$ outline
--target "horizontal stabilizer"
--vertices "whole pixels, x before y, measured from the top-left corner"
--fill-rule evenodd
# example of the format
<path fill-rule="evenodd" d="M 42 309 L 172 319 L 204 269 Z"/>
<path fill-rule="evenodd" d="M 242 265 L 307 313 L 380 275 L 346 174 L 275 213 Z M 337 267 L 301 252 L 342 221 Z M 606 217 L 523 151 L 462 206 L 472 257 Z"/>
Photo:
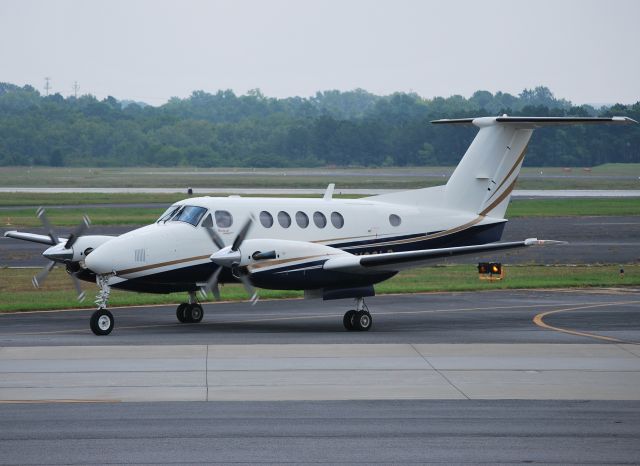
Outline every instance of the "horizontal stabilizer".
<path fill-rule="evenodd" d="M 516 117 L 504 115 L 500 117 L 481 117 L 477 118 L 445 119 L 434 120 L 430 123 L 437 124 L 472 124 L 480 127 L 489 126 L 496 123 L 505 124 L 515 124 L 530 128 L 553 125 L 590 124 L 630 124 L 638 122 L 630 118 L 621 116 L 605 117 Z"/>

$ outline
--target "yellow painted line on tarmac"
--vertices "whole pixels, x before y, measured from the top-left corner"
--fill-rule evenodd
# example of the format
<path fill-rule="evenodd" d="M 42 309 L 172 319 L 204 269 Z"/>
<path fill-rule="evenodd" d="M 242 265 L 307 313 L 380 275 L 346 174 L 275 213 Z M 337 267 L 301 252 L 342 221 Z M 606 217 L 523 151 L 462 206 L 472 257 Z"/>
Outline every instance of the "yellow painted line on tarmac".
<path fill-rule="evenodd" d="M 640 301 L 619 301 L 621 302 L 598 303 L 599 304 L 584 305 L 568 308 L 558 309 L 537 314 L 533 319 L 534 324 L 544 329 L 555 331 L 563 333 L 617 343 L 640 344 L 640 343 L 618 339 L 613 337 L 564 328 L 551 325 L 544 322 L 544 318 L 547 316 L 563 312 L 567 312 L 579 310 L 607 307 L 640 303 Z"/>

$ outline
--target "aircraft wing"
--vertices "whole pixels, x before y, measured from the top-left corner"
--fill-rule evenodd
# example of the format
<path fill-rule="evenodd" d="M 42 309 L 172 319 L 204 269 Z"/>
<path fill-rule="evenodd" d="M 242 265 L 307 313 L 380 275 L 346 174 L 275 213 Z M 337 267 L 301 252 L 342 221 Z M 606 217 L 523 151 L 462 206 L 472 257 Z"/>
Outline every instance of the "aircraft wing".
<path fill-rule="evenodd" d="M 387 271 L 398 271 L 427 264 L 443 258 L 464 255 L 471 255 L 502 250 L 519 248 L 540 245 L 563 244 L 563 241 L 539 240 L 535 238 L 530 238 L 523 241 L 484 244 L 480 245 L 433 249 L 359 256 L 352 255 L 336 257 L 328 260 L 324 265 L 323 269 L 359 273 Z"/>
<path fill-rule="evenodd" d="M 7 237 L 27 241 L 43 244 L 50 245 L 54 245 L 56 244 L 50 236 L 46 235 L 42 235 L 23 232 L 13 231 L 7 231 L 3 236 Z M 68 238 L 59 238 L 60 242 L 66 242 Z"/>

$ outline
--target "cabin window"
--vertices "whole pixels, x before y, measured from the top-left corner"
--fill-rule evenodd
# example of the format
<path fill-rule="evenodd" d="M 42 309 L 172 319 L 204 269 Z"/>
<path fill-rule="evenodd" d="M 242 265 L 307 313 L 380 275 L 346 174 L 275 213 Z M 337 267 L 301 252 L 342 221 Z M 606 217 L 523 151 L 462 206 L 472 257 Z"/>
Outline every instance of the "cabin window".
<path fill-rule="evenodd" d="M 392 226 L 396 227 L 400 225 L 401 223 L 401 219 L 398 215 L 394 214 L 391 214 L 389 217 L 389 221 Z"/>
<path fill-rule="evenodd" d="M 194 206 L 183 206 L 169 219 L 172 221 L 179 221 L 189 223 L 194 226 L 198 224 L 204 215 L 207 211 L 207 209 L 202 207 Z"/>
<path fill-rule="evenodd" d="M 233 218 L 229 211 L 219 210 L 215 211 L 215 215 L 216 225 L 220 228 L 230 228 L 233 223 Z"/>
<path fill-rule="evenodd" d="M 261 223 L 263 227 L 267 228 L 271 228 L 273 225 L 274 221 L 273 217 L 270 213 L 266 211 L 262 211 L 261 213 L 260 211 L 259 218 Z"/>
<path fill-rule="evenodd" d="M 331 215 L 331 221 L 333 226 L 338 229 L 342 228 L 344 224 L 344 219 L 342 215 L 340 213 L 336 212 L 332 212 Z"/>
<path fill-rule="evenodd" d="M 303 211 L 298 211 L 295 216 L 297 225 L 301 228 L 307 228 L 309 224 L 309 218 L 306 213 L 302 212 Z"/>
<path fill-rule="evenodd" d="M 318 211 L 316 211 L 313 215 L 314 224 L 319 228 L 323 228 L 326 226 L 327 222 L 326 218 L 324 214 Z"/>
<path fill-rule="evenodd" d="M 279 211 L 277 216 L 279 224 L 284 228 L 289 228 L 291 224 L 291 219 L 290 215 L 286 212 L 282 211 Z"/>
<path fill-rule="evenodd" d="M 203 227 L 207 228 L 211 228 L 213 227 L 213 223 L 212 219 L 211 214 L 208 214 L 203 221 L 201 225 Z"/>

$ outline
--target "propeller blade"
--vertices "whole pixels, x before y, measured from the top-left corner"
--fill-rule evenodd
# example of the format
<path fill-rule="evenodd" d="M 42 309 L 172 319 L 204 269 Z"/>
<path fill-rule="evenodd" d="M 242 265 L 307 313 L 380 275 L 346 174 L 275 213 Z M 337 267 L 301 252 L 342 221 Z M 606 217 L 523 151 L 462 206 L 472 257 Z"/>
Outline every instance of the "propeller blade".
<path fill-rule="evenodd" d="M 36 213 L 38 217 L 42 223 L 48 235 L 52 240 L 54 245 L 59 243 L 58 237 L 53 227 L 49 221 L 44 208 L 39 206 Z"/>
<path fill-rule="evenodd" d="M 225 245 L 222 239 L 214 229 L 210 227 L 206 227 L 206 230 L 214 243 L 218 248 L 218 249 L 222 249 L 226 246 Z"/>
<path fill-rule="evenodd" d="M 32 278 L 32 282 L 35 288 L 39 288 L 43 284 L 46 279 L 48 275 L 55 266 L 57 262 L 51 261 L 36 275 Z"/>
<path fill-rule="evenodd" d="M 206 292 L 210 291 L 212 292 L 216 300 L 220 300 L 220 294 L 219 290 L 218 283 L 219 276 L 222 271 L 222 267 L 220 265 L 209 279 L 205 287 Z"/>
<path fill-rule="evenodd" d="M 77 294 L 77 298 L 79 302 L 85 301 L 84 300 L 86 296 L 84 292 L 81 287 L 80 281 L 75 274 L 70 274 L 70 276 L 74 285 Z"/>
<path fill-rule="evenodd" d="M 252 305 L 256 304 L 259 298 L 258 294 L 256 290 L 251 283 L 247 275 L 241 274 L 239 278 L 248 294 L 250 297 L 250 301 Z"/>
<path fill-rule="evenodd" d="M 84 214 L 82 221 L 71 234 L 68 239 L 64 247 L 67 249 L 71 248 L 78 238 L 83 235 L 83 234 L 87 229 L 91 223 L 89 217 Z"/>
<path fill-rule="evenodd" d="M 234 240 L 233 244 L 231 248 L 232 251 L 237 251 L 244 240 L 250 229 L 253 222 L 253 218 L 251 216 L 244 225 Z"/>

